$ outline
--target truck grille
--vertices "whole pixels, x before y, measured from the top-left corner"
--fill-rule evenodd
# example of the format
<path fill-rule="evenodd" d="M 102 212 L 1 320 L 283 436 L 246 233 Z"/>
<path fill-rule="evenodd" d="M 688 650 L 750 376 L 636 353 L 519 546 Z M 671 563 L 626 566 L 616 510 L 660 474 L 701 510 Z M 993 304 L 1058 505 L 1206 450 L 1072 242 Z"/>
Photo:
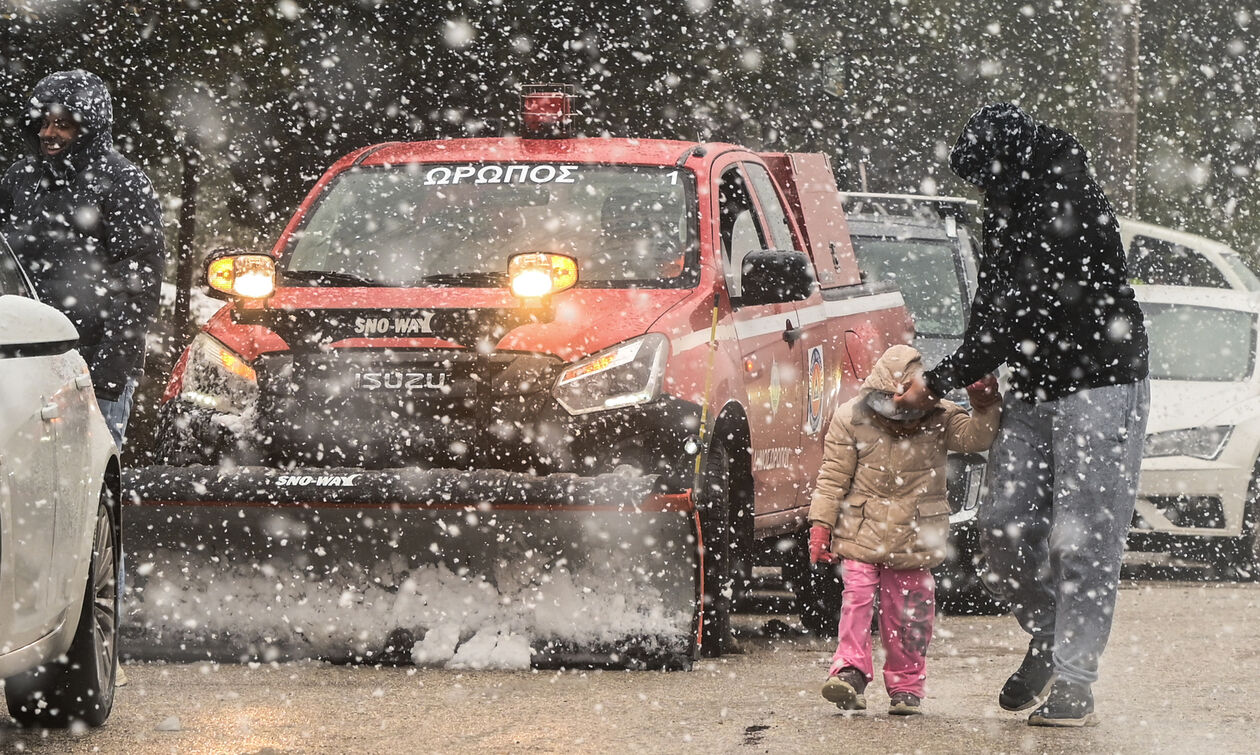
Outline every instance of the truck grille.
<path fill-rule="evenodd" d="M 260 391 L 257 427 L 273 459 L 323 466 L 347 464 L 364 467 L 411 466 L 474 467 L 477 454 L 491 453 L 486 437 L 498 427 L 508 436 L 519 431 L 523 423 L 536 422 L 555 407 L 548 391 L 561 360 L 544 355 L 506 352 L 487 355 L 464 349 L 386 349 L 372 348 L 272 354 L 261 357 L 257 364 Z"/>

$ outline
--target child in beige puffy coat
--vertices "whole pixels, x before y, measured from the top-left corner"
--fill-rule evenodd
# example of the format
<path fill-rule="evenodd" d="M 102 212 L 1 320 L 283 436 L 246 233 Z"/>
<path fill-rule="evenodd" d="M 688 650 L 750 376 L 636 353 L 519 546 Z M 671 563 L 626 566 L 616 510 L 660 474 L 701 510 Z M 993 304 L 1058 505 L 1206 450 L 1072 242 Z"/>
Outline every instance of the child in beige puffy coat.
<path fill-rule="evenodd" d="M 968 388 L 975 415 L 948 400 L 925 412 L 899 412 L 891 399 L 923 367 L 919 352 L 908 346 L 892 346 L 878 360 L 858 395 L 835 410 L 826 438 L 824 455 L 810 509 L 810 558 L 813 563 L 841 560 L 844 588 L 839 642 L 822 695 L 844 710 L 865 709 L 864 689 L 873 676 L 870 629 L 875 591 L 880 589 L 880 634 L 887 655 L 883 676 L 891 701 L 890 714 L 917 714 L 924 691 L 927 648 L 932 634 L 935 607 L 933 578 L 929 570 L 943 562 L 949 532 L 946 459 L 948 451 L 981 452 L 991 445 L 998 430 L 1001 398 L 991 377 Z"/>

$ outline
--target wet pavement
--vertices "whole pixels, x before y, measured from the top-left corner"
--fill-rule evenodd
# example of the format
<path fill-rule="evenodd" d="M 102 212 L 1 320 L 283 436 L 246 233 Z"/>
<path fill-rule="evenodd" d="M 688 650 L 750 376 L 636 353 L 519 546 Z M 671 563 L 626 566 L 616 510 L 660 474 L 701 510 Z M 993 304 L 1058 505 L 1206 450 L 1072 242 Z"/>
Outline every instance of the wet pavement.
<path fill-rule="evenodd" d="M 132 664 L 107 726 L 91 732 L 35 732 L 0 723 L 0 750 L 35 752 L 177 753 L 401 752 L 614 752 L 637 751 L 752 752 L 1257 752 L 1260 740 L 1260 585 L 1160 580 L 1126 581 L 1096 697 L 1102 725 L 1081 731 L 1028 728 L 1024 715 L 1003 712 L 996 704 L 996 690 L 1018 664 L 1027 640 L 1010 617 L 941 617 L 929 658 L 929 682 L 923 717 L 891 718 L 879 678 L 866 693 L 871 710 L 848 718 L 818 696 L 833 646 L 791 632 L 787 616 L 740 616 L 741 653 L 698 663 L 692 672 L 571 671 L 477 672 L 336 666 L 314 663 L 245 666 L 210 664 Z"/>

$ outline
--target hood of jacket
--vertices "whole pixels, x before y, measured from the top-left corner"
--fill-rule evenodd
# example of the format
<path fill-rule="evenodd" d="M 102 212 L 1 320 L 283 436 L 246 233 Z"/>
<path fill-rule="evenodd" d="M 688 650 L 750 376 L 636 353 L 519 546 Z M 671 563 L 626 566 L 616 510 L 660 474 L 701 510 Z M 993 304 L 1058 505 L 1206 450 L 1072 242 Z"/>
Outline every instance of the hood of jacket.
<path fill-rule="evenodd" d="M 909 345 L 894 345 L 887 349 L 876 362 L 860 390 L 860 394 L 864 397 L 873 391 L 881 391 L 891 393 L 899 392 L 904 384 L 915 375 L 920 373 L 924 370 L 920 352 Z"/>
<path fill-rule="evenodd" d="M 1069 173 L 1087 171 L 1087 153 L 1072 135 L 1058 128 L 1039 122 L 1017 106 L 1009 103 L 985 105 L 970 117 L 950 154 L 951 169 L 961 178 L 987 192 L 1016 193 L 1029 182 Z"/>
<path fill-rule="evenodd" d="M 38 82 L 28 103 L 24 133 L 28 148 L 37 159 L 46 161 L 39 148 L 38 134 L 45 114 L 50 107 L 59 105 L 69 111 L 76 119 L 80 127 L 80 132 L 68 150 L 66 158 L 76 170 L 81 170 L 94 158 L 113 148 L 112 132 L 113 118 L 111 97 L 103 81 L 97 75 L 78 69 L 51 74 Z"/>

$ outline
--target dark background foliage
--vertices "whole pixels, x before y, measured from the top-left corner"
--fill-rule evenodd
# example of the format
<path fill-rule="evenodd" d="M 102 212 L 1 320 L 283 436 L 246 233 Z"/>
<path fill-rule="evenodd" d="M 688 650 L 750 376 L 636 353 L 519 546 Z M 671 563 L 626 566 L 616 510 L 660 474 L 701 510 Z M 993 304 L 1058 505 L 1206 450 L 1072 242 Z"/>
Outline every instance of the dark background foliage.
<path fill-rule="evenodd" d="M 636 4 L 506 0 L 444 2 L 169 0 L 8 0 L 0 9 L 0 163 L 20 154 L 16 123 L 32 85 L 49 71 L 84 67 L 104 77 L 114 93 L 119 147 L 148 170 L 166 201 L 173 237 L 182 167 L 175 147 L 192 138 L 204 154 L 199 211 L 199 248 L 218 242 L 268 246 L 317 176 L 341 154 L 370 143 L 513 130 L 520 82 L 568 81 L 584 92 L 582 128 L 585 133 L 734 141 L 772 150 L 828 151 L 844 186 L 855 189 L 862 161 L 871 190 L 967 193 L 948 171 L 944 157 L 961 123 L 979 104 L 997 99 L 1018 101 L 1044 119 L 1073 131 L 1093 150 L 1113 124 L 1101 111 L 1109 41 L 1104 1 L 1009 0 L 698 0 Z M 1260 228 L 1253 175 L 1260 158 L 1255 103 L 1260 92 L 1258 20 L 1243 0 L 1204 5 L 1190 0 L 1142 1 L 1137 189 L 1137 216 L 1224 240 L 1254 259 Z"/>

